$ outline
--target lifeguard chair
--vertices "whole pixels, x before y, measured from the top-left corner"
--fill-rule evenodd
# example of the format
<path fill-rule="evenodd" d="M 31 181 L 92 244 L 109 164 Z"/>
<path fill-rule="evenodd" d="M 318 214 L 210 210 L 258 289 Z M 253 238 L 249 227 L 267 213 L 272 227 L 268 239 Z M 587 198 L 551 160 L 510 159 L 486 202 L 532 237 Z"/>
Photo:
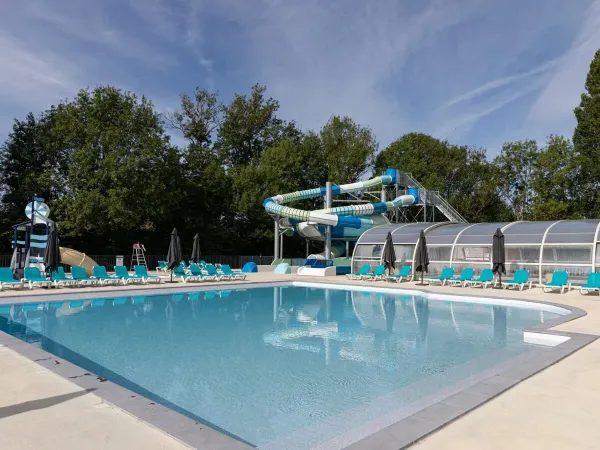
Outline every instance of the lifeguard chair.
<path fill-rule="evenodd" d="M 130 270 L 134 270 L 133 269 L 135 265 L 141 265 L 147 268 L 147 264 L 145 258 L 145 249 L 144 245 L 138 242 L 133 244 L 133 251 L 131 261 Z"/>

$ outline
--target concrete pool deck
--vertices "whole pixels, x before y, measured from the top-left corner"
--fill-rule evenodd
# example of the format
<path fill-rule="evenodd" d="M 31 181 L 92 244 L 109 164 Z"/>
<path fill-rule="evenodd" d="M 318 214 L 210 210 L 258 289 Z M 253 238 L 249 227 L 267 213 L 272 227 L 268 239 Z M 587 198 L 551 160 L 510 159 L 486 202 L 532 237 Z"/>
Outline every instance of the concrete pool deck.
<path fill-rule="evenodd" d="M 194 422 L 179 424 L 177 429 L 167 434 L 147 424 L 153 422 L 147 414 L 127 414 L 118 402 L 105 401 L 91 391 L 48 370 L 43 361 L 35 362 L 7 346 L 0 348 L 0 448 L 53 448 L 53 442 L 61 448 L 186 448 L 186 430 L 193 428 Z M 458 448 L 462 449 L 499 448 L 545 449 L 550 448 L 596 448 L 600 437 L 597 415 L 600 393 L 597 381 L 600 374 L 600 341 L 596 341 L 512 388 L 416 443 L 415 448 Z M 356 282 L 340 277 L 310 277 L 258 273 L 250 275 L 244 285 L 273 282 L 297 281 L 383 287 L 459 295 L 474 295 L 563 304 L 585 310 L 587 315 L 557 326 L 552 330 L 597 335 L 600 329 L 600 299 L 597 293 L 582 297 L 576 290 L 565 294 L 544 294 L 539 287 L 528 291 L 506 291 L 448 287 L 418 286 L 413 283 Z M 167 292 L 188 287 L 227 286 L 230 282 L 209 283 L 205 282 L 171 285 L 155 285 L 75 289 L 7 291 L 0 293 L 0 304 L 20 303 L 31 301 L 44 302 L 74 294 L 109 295 L 116 291 L 141 291 L 159 287 Z M 391 443 L 382 442 L 377 448 L 399 448 Z M 203 442 L 187 440 L 190 446 L 202 446 Z M 224 443 L 209 448 L 231 448 Z M 242 444 L 235 448 L 249 448 Z"/>

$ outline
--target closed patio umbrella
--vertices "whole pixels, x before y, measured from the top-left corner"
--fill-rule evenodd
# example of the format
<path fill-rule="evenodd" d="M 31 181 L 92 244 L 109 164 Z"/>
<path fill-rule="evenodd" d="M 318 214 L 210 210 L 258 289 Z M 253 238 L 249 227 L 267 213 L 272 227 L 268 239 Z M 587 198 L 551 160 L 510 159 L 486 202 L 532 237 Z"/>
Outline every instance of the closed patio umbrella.
<path fill-rule="evenodd" d="M 46 249 L 45 248 L 44 261 L 45 268 L 50 274 L 50 279 L 53 270 L 56 270 L 59 266 L 61 258 L 59 242 L 56 223 L 51 221 L 49 225 L 49 230 Z"/>
<path fill-rule="evenodd" d="M 502 274 L 506 274 L 505 265 L 505 239 L 503 234 L 500 228 L 498 228 L 495 233 L 493 237 L 492 256 L 493 272 L 499 276 L 499 283 L 501 288 L 501 282 Z"/>
<path fill-rule="evenodd" d="M 415 266 L 415 272 L 421 272 L 421 285 L 423 285 L 423 274 L 428 271 L 429 260 L 426 241 L 425 234 L 423 230 L 421 230 L 415 254 L 414 262 Z"/>
<path fill-rule="evenodd" d="M 200 248 L 200 241 L 199 234 L 195 234 L 194 238 L 193 239 L 193 246 L 192 251 L 191 258 L 194 263 L 198 263 L 200 259 L 201 255 Z"/>
<path fill-rule="evenodd" d="M 385 246 L 383 257 L 383 260 L 385 268 L 388 269 L 388 273 L 391 274 L 391 270 L 395 268 L 396 258 L 395 251 L 393 243 L 392 235 L 390 231 L 388 231 Z"/>
<path fill-rule="evenodd" d="M 172 282 L 173 273 L 173 269 L 177 267 L 180 263 L 182 256 L 180 240 L 178 234 L 177 230 L 175 227 L 172 231 L 170 238 L 170 242 L 167 256 L 168 268 L 171 272 L 171 277 L 170 281 Z"/>

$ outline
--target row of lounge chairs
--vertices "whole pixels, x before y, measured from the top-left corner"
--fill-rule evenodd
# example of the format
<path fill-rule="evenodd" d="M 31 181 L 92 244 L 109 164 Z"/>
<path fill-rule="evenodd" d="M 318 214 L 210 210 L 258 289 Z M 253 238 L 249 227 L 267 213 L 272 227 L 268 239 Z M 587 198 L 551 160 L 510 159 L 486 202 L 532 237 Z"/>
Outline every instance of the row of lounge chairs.
<path fill-rule="evenodd" d="M 134 274 L 130 274 L 125 266 L 115 266 L 115 274 L 110 276 L 104 266 L 93 266 L 93 276 L 87 276 L 85 269 L 81 266 L 72 266 L 70 275 L 66 274 L 62 266 L 54 270 L 48 279 L 37 267 L 28 267 L 24 269 L 24 277 L 18 280 L 14 278 L 12 269 L 7 267 L 0 268 L 0 291 L 8 287 L 21 289 L 27 286 L 31 289 L 37 286 L 53 286 L 57 287 L 64 286 L 78 287 L 87 286 L 102 286 L 110 284 L 147 283 L 154 282 L 159 283 L 163 281 L 164 277 L 149 274 L 145 266 L 137 265 L 134 269 Z M 239 272 L 235 272 L 227 265 L 223 265 L 218 271 L 213 265 L 207 264 L 203 270 L 197 265 L 192 264 L 189 268 L 179 267 L 174 271 L 174 280 L 184 282 L 199 281 L 243 280 L 247 276 Z"/>
<path fill-rule="evenodd" d="M 495 278 L 492 269 L 488 268 L 482 270 L 479 276 L 475 276 L 474 268 L 464 268 L 459 276 L 455 276 L 453 267 L 445 267 L 438 276 L 429 277 L 425 279 L 432 285 L 437 284 L 442 285 L 469 287 L 478 287 L 499 286 L 499 280 Z M 370 265 L 364 264 L 357 273 L 348 274 L 347 278 L 355 280 L 369 280 L 373 281 L 382 280 L 401 282 L 414 280 L 410 265 L 402 266 L 397 274 L 386 275 L 384 265 L 378 265 L 372 272 Z M 545 293 L 559 289 L 561 293 L 571 290 L 571 284 L 568 279 L 568 273 L 564 271 L 557 271 L 552 274 L 552 279 L 541 287 Z M 533 284 L 529 277 L 529 271 L 522 269 L 516 271 L 512 279 L 502 280 L 501 286 L 505 289 L 515 288 L 521 290 L 525 288 L 531 289 Z M 587 283 L 580 288 L 580 294 L 596 291 L 600 292 L 600 273 L 594 273 L 589 276 Z"/>

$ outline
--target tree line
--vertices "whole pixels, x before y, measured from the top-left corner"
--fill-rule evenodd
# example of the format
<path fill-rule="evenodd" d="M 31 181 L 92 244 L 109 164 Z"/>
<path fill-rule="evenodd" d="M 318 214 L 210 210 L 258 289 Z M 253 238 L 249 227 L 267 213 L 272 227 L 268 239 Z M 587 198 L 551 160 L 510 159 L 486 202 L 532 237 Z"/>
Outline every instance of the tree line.
<path fill-rule="evenodd" d="M 58 222 L 62 244 L 93 254 L 123 253 L 135 242 L 142 241 L 150 252 L 165 253 L 170 231 L 175 225 L 183 237 L 184 251 L 194 234 L 199 232 L 205 254 L 272 254 L 273 227 L 271 218 L 263 211 L 262 200 L 271 195 L 324 185 L 327 180 L 339 184 L 353 182 L 371 172 L 378 174 L 391 166 L 412 174 L 427 188 L 439 191 L 469 222 L 600 218 L 600 50 L 593 59 L 579 106 L 574 111 L 578 123 L 572 139 L 552 134 L 541 147 L 534 139 L 504 143 L 498 156 L 489 161 L 486 149 L 454 144 L 423 133 L 406 133 L 380 151 L 373 131 L 348 117 L 333 116 L 318 130 L 302 131 L 296 123 L 278 117 L 279 102 L 267 95 L 266 87 L 256 83 L 247 94 L 236 94 L 229 104 L 222 103 L 217 93 L 201 88 L 182 94 L 179 109 L 165 114 L 158 113 L 150 100 L 112 86 L 82 89 L 78 94 L 38 114 L 30 113 L 23 119 L 15 119 L 12 131 L 0 149 L 0 252 L 10 252 L 12 225 L 25 220 L 24 207 L 32 195 L 44 196 L 52 210 L 52 217 Z M 302 253 L 304 242 L 290 240 L 285 249 L 287 254 Z M 173 145 L 168 132 L 182 135 L 186 144 Z M 309 199 L 298 207 L 319 208 L 322 202 Z"/>

